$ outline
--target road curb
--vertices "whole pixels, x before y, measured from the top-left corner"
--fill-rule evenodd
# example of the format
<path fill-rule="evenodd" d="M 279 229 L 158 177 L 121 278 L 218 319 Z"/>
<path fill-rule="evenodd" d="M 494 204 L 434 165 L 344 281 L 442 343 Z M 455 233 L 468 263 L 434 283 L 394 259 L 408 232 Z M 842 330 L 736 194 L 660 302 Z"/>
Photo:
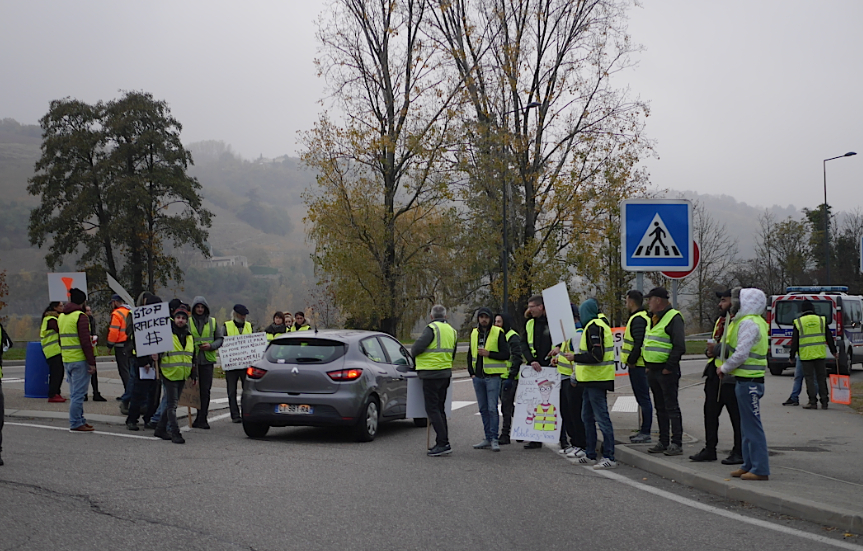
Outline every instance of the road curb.
<path fill-rule="evenodd" d="M 615 449 L 616 459 L 626 464 L 724 498 L 745 502 L 776 513 L 798 517 L 813 522 L 838 528 L 856 533 L 863 533 L 863 511 L 847 510 L 797 497 L 791 498 L 773 491 L 765 486 L 770 482 L 740 482 L 735 479 L 727 481 L 721 478 L 705 474 L 684 466 L 675 465 L 634 450 L 625 445 L 616 444 Z"/>

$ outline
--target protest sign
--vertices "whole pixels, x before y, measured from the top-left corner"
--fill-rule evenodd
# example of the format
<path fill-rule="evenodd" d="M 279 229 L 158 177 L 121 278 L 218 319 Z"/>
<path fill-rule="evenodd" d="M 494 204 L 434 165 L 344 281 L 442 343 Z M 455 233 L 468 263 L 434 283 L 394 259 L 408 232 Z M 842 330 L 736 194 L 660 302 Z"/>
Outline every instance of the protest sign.
<path fill-rule="evenodd" d="M 81 272 L 79 273 L 48 273 L 49 301 L 56 301 L 67 302 L 70 300 L 69 293 L 72 288 L 77 288 L 86 293 L 87 293 L 87 284 L 86 273 Z"/>
<path fill-rule="evenodd" d="M 408 419 L 427 418 L 424 399 L 422 381 L 417 377 L 411 377 L 407 379 L 407 390 L 406 417 Z M 451 383 L 447 391 L 445 406 L 446 417 L 451 417 L 452 410 L 453 386 Z"/>
<path fill-rule="evenodd" d="M 614 327 L 612 329 L 614 346 L 615 360 L 615 376 L 628 376 L 628 366 L 621 360 L 623 340 L 625 332 L 625 327 Z"/>
<path fill-rule="evenodd" d="M 169 351 L 173 349 L 173 337 L 168 302 L 163 302 L 157 304 L 135 307 L 132 314 L 132 320 L 135 338 L 135 349 L 138 357 Z"/>
<path fill-rule="evenodd" d="M 135 303 L 131 296 L 122 286 L 119 282 L 113 278 L 110 274 L 106 273 L 108 284 L 111 289 L 122 298 L 126 305 L 133 306 Z"/>
<path fill-rule="evenodd" d="M 831 374 L 829 376 L 830 394 L 830 401 L 834 403 L 849 405 L 851 404 L 851 399 L 850 376 L 844 375 L 837 375 Z"/>
<path fill-rule="evenodd" d="M 260 360 L 268 343 L 264 332 L 255 333 L 225 337 L 222 346 L 218 349 L 222 371 L 226 371 L 247 368 L 252 364 Z"/>
<path fill-rule="evenodd" d="M 553 443 L 559 442 L 559 435 L 563 425 L 559 401 L 561 378 L 555 367 L 543 367 L 538 373 L 531 366 L 521 366 L 520 371 L 520 378 L 515 398 L 515 405 L 511 439 L 516 440 Z"/>
<path fill-rule="evenodd" d="M 542 291 L 543 300 L 547 317 L 549 330 L 551 334 L 552 340 L 555 344 L 570 340 L 576 336 L 576 329 L 569 296 L 564 282 L 561 282 L 556 285 Z"/>
<path fill-rule="evenodd" d="M 183 407 L 189 407 L 197 409 L 201 408 L 200 388 L 197 381 L 193 381 L 192 379 L 186 379 L 183 390 L 178 400 L 178 406 Z"/>

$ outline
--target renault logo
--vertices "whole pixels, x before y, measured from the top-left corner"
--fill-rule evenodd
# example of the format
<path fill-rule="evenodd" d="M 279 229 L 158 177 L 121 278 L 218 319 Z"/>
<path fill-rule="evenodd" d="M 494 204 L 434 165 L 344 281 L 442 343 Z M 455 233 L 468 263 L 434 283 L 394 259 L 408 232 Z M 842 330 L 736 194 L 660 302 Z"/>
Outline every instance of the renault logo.
<path fill-rule="evenodd" d="M 293 367 L 292 370 L 292 374 L 295 376 L 299 374 L 299 369 L 297 367 Z"/>

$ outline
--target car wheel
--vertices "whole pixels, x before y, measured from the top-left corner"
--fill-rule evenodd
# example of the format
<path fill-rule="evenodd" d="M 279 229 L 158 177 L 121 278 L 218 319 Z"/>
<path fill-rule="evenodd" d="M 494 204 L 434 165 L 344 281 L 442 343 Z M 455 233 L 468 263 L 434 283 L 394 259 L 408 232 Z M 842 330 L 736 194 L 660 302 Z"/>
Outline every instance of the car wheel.
<path fill-rule="evenodd" d="M 414 417 L 413 422 L 416 427 L 427 427 L 428 425 L 428 419 L 426 418 L 415 418 Z"/>
<path fill-rule="evenodd" d="M 780 366 L 770 366 L 769 369 L 771 374 L 775 376 L 780 376 L 783 374 L 784 368 Z"/>
<path fill-rule="evenodd" d="M 261 438 L 265 437 L 270 427 L 270 426 L 264 423 L 260 423 L 250 422 L 243 420 L 243 428 L 246 435 L 251 438 Z"/>
<path fill-rule="evenodd" d="M 369 397 L 361 414 L 355 430 L 356 440 L 362 442 L 368 442 L 373 441 L 378 431 L 379 421 L 379 410 L 378 405 L 374 398 Z"/>

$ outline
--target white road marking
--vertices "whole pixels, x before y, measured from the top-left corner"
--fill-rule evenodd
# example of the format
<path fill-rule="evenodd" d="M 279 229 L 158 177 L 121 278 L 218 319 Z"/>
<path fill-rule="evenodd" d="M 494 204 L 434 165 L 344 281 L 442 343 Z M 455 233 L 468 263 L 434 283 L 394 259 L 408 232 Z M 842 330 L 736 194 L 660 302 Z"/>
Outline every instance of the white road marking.
<path fill-rule="evenodd" d="M 21 383 L 25 382 L 25 379 L 21 378 L 5 377 L 6 378 L 2 378 L 2 382 L 9 383 Z"/>
<path fill-rule="evenodd" d="M 453 400 L 451 404 L 451 410 L 454 411 L 458 409 L 460 409 L 476 403 L 475 401 L 457 401 Z"/>
<path fill-rule="evenodd" d="M 502 415 L 501 405 L 499 403 L 498 405 L 498 414 L 501 415 Z M 477 415 L 481 415 L 480 411 L 474 414 Z M 469 402 L 472 403 L 477 403 L 475 402 Z"/>
<path fill-rule="evenodd" d="M 638 404 L 636 398 L 633 396 L 619 396 L 616 400 L 612 408 L 611 412 L 638 412 Z"/>
<path fill-rule="evenodd" d="M 737 521 L 772 530 L 789 535 L 798 537 L 844 549 L 855 551 L 863 551 L 863 547 L 849 542 L 842 541 L 757 519 L 752 518 L 689 499 L 630 479 L 622 475 L 606 470 L 595 470 L 590 466 L 583 466 L 592 472 L 641 490 L 676 502 L 680 504 Z"/>
<path fill-rule="evenodd" d="M 150 440 L 159 440 L 158 438 L 151 436 L 146 436 L 100 431 L 89 431 L 95 434 L 106 435 L 111 436 L 127 438 Z M 73 433 L 74 432 L 66 428 L 42 425 L 26 423 L 8 422 L 4 423 L 8 425 L 57 430 Z M 79 434 L 87 434 L 83 432 Z"/>

